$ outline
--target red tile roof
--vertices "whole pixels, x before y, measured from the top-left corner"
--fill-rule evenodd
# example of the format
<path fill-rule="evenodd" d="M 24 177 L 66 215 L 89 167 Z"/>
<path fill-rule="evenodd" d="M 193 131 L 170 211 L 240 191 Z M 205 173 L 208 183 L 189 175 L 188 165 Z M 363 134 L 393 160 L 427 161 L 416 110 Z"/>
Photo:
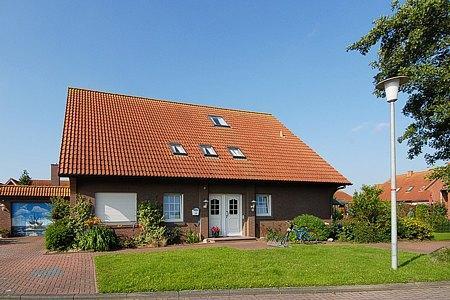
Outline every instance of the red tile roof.
<path fill-rule="evenodd" d="M 53 186 L 53 185 L 50 179 L 32 179 L 31 182 L 30 186 Z M 60 180 L 60 186 L 69 186 L 69 181 L 67 180 Z"/>
<path fill-rule="evenodd" d="M 271 114 L 213 107 L 137 97 L 73 88 L 69 88 L 60 157 L 60 176 L 89 175 L 140 176 L 188 178 L 264 180 L 314 182 L 350 184 L 348 180 L 296 136 Z M 201 151 L 199 144 L 212 144 L 219 157 L 205 157 Z M 173 155 L 169 147 L 170 142 L 180 142 L 189 155 Z M 231 146 L 239 147 L 245 155 L 247 159 L 234 159 L 227 149 Z M 221 116 L 229 124 L 229 128 L 214 126 L 209 116 Z"/>
<path fill-rule="evenodd" d="M 397 194 L 397 201 L 412 202 L 427 202 L 432 201 L 432 192 L 430 187 L 436 183 L 436 180 L 431 180 L 427 179 L 427 175 L 429 174 L 430 170 L 424 170 L 426 171 L 410 172 L 402 174 L 396 176 Z M 384 183 L 376 185 L 383 191 L 380 197 L 383 200 L 390 200 L 390 180 Z M 412 190 L 408 191 L 411 186 Z"/>
<path fill-rule="evenodd" d="M 15 185 L 17 186 L 11 185 L 5 185 L 0 187 L 0 196 L 6 196 L 11 197 L 18 196 L 23 197 L 21 196 L 34 197 L 58 197 L 56 196 L 65 197 L 70 197 L 70 187 L 52 186 L 29 186 Z"/>
<path fill-rule="evenodd" d="M 343 191 L 339 190 L 337 191 L 336 191 L 334 195 L 334 199 L 347 202 L 351 202 L 353 199 L 353 197 L 347 193 Z"/>

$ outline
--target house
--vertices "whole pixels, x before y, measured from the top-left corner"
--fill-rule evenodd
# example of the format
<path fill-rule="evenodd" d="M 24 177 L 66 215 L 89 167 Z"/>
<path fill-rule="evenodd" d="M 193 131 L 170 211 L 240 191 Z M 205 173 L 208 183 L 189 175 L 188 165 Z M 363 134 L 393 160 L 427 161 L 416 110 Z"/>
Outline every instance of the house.
<path fill-rule="evenodd" d="M 328 220 L 331 214 L 331 200 L 336 190 L 351 183 L 271 114 L 153 99 L 69 87 L 60 154 L 59 176 L 70 177 L 71 202 L 79 194 L 91 200 L 94 204 L 96 213 L 104 222 L 117 229 L 119 234 L 132 234 L 139 201 L 155 201 L 162 205 L 164 217 L 167 223 L 196 231 L 204 237 L 210 236 L 211 226 L 219 226 L 222 236 L 265 236 L 268 227 L 286 227 L 286 221 L 302 213 L 312 214 Z"/>
<path fill-rule="evenodd" d="M 425 170 L 416 172 L 412 171 L 402 174 L 396 175 L 397 195 L 397 201 L 407 203 L 414 205 L 419 204 L 426 204 L 441 203 L 445 205 L 449 212 L 449 202 L 447 189 L 442 181 L 437 179 L 431 180 L 427 178 L 431 171 L 432 170 Z M 386 201 L 390 201 L 390 179 L 386 182 L 376 185 L 382 190 L 381 199 Z M 450 211 L 448 216 L 450 217 Z"/>
<path fill-rule="evenodd" d="M 333 199 L 336 200 L 336 203 L 343 206 L 348 205 L 353 199 L 353 197 L 347 193 L 341 190 L 339 190 L 334 193 Z"/>
<path fill-rule="evenodd" d="M 17 236 L 42 235 L 46 227 L 50 222 L 51 198 L 56 197 L 62 197 L 69 199 L 70 190 L 68 181 L 61 181 L 58 174 L 59 168 L 58 164 L 51 164 L 51 179 L 33 179 L 30 185 L 20 185 L 19 181 L 13 178 L 9 179 L 5 184 L 0 186 L 0 228 L 4 228 L 11 232 L 12 235 Z"/>

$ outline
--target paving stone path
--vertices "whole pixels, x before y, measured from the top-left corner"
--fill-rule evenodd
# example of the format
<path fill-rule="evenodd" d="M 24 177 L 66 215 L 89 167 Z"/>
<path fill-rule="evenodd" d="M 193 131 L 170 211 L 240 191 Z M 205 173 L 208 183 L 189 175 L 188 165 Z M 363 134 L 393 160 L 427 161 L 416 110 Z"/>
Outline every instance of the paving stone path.
<path fill-rule="evenodd" d="M 46 254 L 45 253 L 43 243 L 43 239 L 39 237 L 22 238 L 0 240 L 0 295 L 4 296 L 10 294 L 38 294 L 42 295 L 47 294 L 53 295 L 72 294 L 92 294 L 96 293 L 93 253 Z"/>

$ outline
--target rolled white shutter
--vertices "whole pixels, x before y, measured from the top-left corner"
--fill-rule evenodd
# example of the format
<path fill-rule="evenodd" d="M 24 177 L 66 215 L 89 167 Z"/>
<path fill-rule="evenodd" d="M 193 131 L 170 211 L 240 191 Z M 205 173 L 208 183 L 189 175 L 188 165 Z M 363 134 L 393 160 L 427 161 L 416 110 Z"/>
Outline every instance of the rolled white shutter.
<path fill-rule="evenodd" d="M 95 204 L 95 213 L 103 222 L 107 223 L 136 222 L 137 201 L 137 197 L 136 193 L 96 193 L 95 196 L 96 201 Z"/>

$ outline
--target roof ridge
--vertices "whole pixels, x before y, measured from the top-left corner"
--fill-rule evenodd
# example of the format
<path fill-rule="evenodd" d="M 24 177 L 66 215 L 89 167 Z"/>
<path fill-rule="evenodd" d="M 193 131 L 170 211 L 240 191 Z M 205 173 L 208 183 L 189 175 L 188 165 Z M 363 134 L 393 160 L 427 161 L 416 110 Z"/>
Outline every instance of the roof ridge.
<path fill-rule="evenodd" d="M 71 90 L 78 90 L 98 93 L 118 96 L 122 96 L 135 98 L 148 100 L 176 104 L 191 106 L 210 108 L 241 112 L 259 114 L 273 116 L 271 113 L 254 111 L 241 109 L 228 108 L 222 107 L 203 104 L 190 103 L 182 102 L 181 100 L 165 99 L 156 98 L 152 98 L 141 96 L 110 92 L 106 91 L 101 91 L 84 88 L 74 87 L 69 86 L 68 89 Z"/>

